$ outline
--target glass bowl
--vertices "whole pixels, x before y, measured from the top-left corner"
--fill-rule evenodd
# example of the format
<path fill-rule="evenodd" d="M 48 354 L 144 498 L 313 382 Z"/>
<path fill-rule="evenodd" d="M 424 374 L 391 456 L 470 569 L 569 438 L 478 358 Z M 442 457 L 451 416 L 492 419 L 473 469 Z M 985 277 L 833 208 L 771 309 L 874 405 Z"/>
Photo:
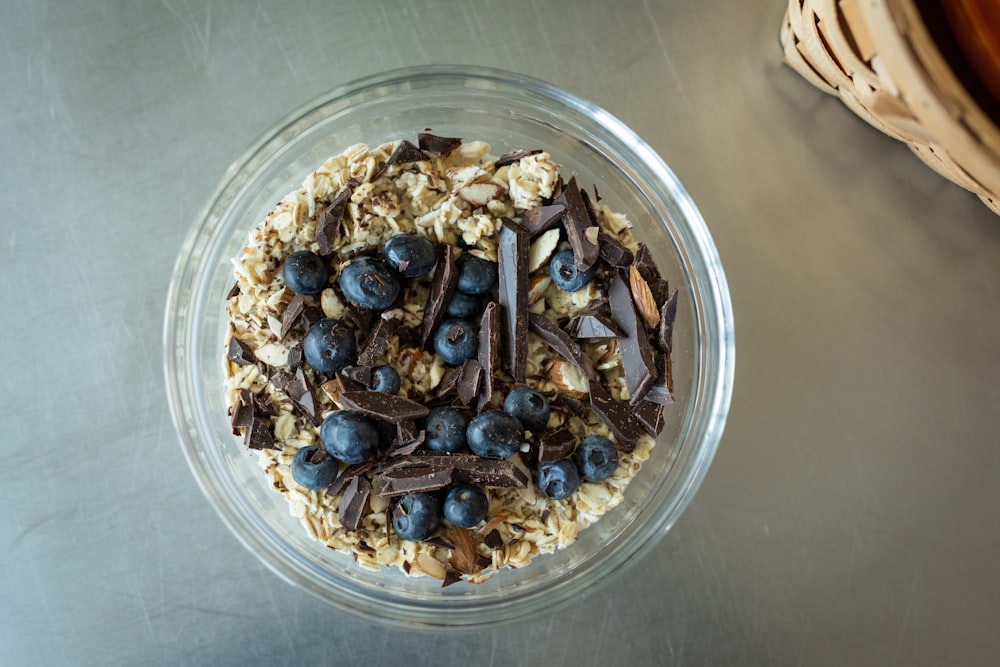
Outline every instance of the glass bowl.
<path fill-rule="evenodd" d="M 187 460 L 204 493 L 236 536 L 275 573 L 317 597 L 366 618 L 408 628 L 482 627 L 549 611 L 588 594 L 646 554 L 679 518 L 705 475 L 720 440 L 730 401 L 734 367 L 733 319 L 729 293 L 717 252 L 698 210 L 672 172 L 647 144 L 608 112 L 563 90 L 522 75 L 482 68 L 424 67 L 398 70 L 359 80 L 337 89 L 288 116 L 228 169 L 219 187 L 188 234 L 175 267 L 166 307 L 164 337 L 166 379 L 172 413 Z M 651 455 L 627 489 L 624 500 L 566 548 L 536 557 L 527 568 L 501 571 L 481 585 L 461 583 L 444 588 L 431 577 L 408 577 L 393 568 L 374 572 L 310 539 L 280 494 L 270 489 L 253 454 L 231 433 L 224 396 L 225 296 L 233 282 L 230 259 L 238 254 L 249 232 L 280 197 L 300 187 L 304 178 L 327 158 L 358 142 L 374 145 L 414 136 L 427 127 L 437 134 L 488 141 L 495 155 L 521 148 L 548 150 L 566 178 L 575 174 L 582 185 L 596 184 L 605 204 L 631 219 L 637 239 L 651 246 L 661 271 L 680 294 L 672 347 L 676 402 L 665 410 L 665 426 Z"/>

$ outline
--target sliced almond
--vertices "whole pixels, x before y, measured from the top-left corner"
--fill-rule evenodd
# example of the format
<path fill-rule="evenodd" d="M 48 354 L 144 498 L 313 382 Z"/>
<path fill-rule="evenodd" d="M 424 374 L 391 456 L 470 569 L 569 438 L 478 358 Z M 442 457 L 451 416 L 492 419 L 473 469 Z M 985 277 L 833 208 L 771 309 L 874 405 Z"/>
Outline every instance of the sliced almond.
<path fill-rule="evenodd" d="M 589 382 L 584 374 L 579 371 L 573 364 L 560 360 L 555 360 L 548 369 L 548 376 L 550 380 L 555 385 L 564 392 L 575 398 L 585 398 L 589 393 Z"/>
<path fill-rule="evenodd" d="M 660 315 L 655 300 L 649 287 L 637 268 L 633 265 L 629 267 L 629 276 L 630 288 L 636 310 L 649 327 L 656 327 L 660 319 Z"/>
<path fill-rule="evenodd" d="M 533 305 L 543 297 L 551 282 L 551 277 L 547 275 L 538 275 L 531 278 L 529 282 L 528 305 Z"/>
<path fill-rule="evenodd" d="M 529 272 L 534 272 L 542 266 L 548 261 L 558 244 L 561 230 L 557 227 L 549 230 L 538 237 L 531 245 L 529 251 Z"/>
<path fill-rule="evenodd" d="M 477 564 L 477 555 L 468 530 L 455 526 L 447 528 L 444 534 L 445 539 L 453 545 L 447 562 L 460 573 L 467 574 L 474 574 L 480 570 Z"/>
<path fill-rule="evenodd" d="M 588 241 L 592 244 L 597 245 L 598 243 L 598 238 L 600 230 L 598 226 L 590 226 L 585 229 L 584 235 L 587 241 Z"/>
<path fill-rule="evenodd" d="M 461 187 L 457 192 L 458 196 L 465 201 L 475 207 L 480 207 L 484 206 L 489 202 L 499 197 L 502 189 L 499 185 L 491 182 L 474 182 Z"/>
<path fill-rule="evenodd" d="M 341 387 L 335 378 L 334 380 L 330 380 L 322 384 L 320 388 L 332 401 L 338 404 L 341 396 Z"/>
<path fill-rule="evenodd" d="M 320 300 L 323 313 L 327 318 L 342 319 L 346 314 L 346 308 L 333 288 L 328 288 L 323 290 Z"/>
<path fill-rule="evenodd" d="M 428 553 L 424 552 L 419 552 L 416 557 L 414 566 L 425 574 L 440 580 L 445 578 L 445 569 L 442 563 Z"/>

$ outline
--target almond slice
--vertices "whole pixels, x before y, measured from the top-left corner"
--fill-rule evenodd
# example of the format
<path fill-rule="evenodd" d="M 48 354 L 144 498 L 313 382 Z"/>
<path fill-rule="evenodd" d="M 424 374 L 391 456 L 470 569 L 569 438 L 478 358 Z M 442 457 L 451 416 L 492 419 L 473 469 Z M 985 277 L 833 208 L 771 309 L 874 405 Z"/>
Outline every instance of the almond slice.
<path fill-rule="evenodd" d="M 464 186 L 457 191 L 458 196 L 463 200 L 476 207 L 480 207 L 484 206 L 489 202 L 499 197 L 502 189 L 499 185 L 491 182 L 473 182 Z"/>
<path fill-rule="evenodd" d="M 647 325 L 652 328 L 659 324 L 660 314 L 651 290 L 637 268 L 633 265 L 629 267 L 629 277 L 630 289 L 636 309 L 639 314 Z"/>
<path fill-rule="evenodd" d="M 533 305 L 543 297 L 551 282 L 551 277 L 547 275 L 538 275 L 531 278 L 529 282 L 528 306 Z"/>
<path fill-rule="evenodd" d="M 528 264 L 529 272 L 534 272 L 548 261 L 558 244 L 561 230 L 557 227 L 549 230 L 539 236 L 531 245 L 529 251 L 529 260 Z"/>

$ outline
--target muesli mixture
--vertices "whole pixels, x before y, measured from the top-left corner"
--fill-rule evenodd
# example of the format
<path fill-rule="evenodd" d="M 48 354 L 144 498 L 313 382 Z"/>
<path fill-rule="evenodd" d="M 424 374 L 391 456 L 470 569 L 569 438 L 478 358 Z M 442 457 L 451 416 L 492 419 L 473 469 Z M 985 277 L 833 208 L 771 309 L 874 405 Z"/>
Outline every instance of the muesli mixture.
<path fill-rule="evenodd" d="M 232 429 L 257 454 L 269 484 L 284 496 L 310 536 L 373 570 L 387 565 L 443 580 L 482 582 L 504 567 L 522 568 L 534 557 L 565 546 L 619 502 L 663 426 L 664 408 L 673 402 L 670 355 L 677 294 L 660 274 L 647 248 L 632 237 L 630 221 L 601 204 L 601 197 L 564 178 L 549 153 L 523 149 L 494 158 L 487 143 L 420 133 L 416 144 L 403 140 L 371 148 L 359 144 L 328 160 L 268 212 L 234 262 L 235 283 L 227 297 L 226 390 Z"/>

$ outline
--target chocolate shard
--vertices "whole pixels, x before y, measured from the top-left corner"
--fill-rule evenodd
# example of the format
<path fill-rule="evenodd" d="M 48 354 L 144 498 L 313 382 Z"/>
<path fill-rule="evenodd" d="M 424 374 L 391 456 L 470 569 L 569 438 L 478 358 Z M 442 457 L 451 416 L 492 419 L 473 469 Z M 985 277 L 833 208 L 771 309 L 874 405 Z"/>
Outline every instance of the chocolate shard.
<path fill-rule="evenodd" d="M 451 483 L 453 470 L 450 466 L 429 464 L 400 467 L 380 473 L 378 496 L 392 496 L 415 492 L 423 492 L 436 490 L 444 487 Z"/>
<path fill-rule="evenodd" d="M 524 227 L 512 221 L 504 219 L 500 228 L 498 242 L 499 296 L 501 327 L 503 334 L 503 358 L 509 371 L 515 382 L 524 382 L 527 358 L 528 302 L 528 255 L 530 243 L 530 235 Z"/>
<path fill-rule="evenodd" d="M 500 532 L 494 527 L 483 536 L 483 543 L 492 550 L 495 550 L 503 546 L 504 543 Z"/>
<path fill-rule="evenodd" d="M 411 454 L 424 442 L 426 434 L 425 430 L 419 429 L 413 420 L 404 420 L 396 423 L 397 431 L 396 436 L 392 443 L 392 449 L 385 455 L 389 457 L 403 456 Z"/>
<path fill-rule="evenodd" d="M 418 133 L 418 141 L 419 149 L 426 152 L 442 154 L 446 156 L 462 144 L 462 138 L 447 137 L 439 136 L 424 132 L 425 133 Z"/>
<path fill-rule="evenodd" d="M 358 183 L 351 179 L 331 202 L 321 212 L 318 219 L 316 229 L 316 239 L 318 246 L 320 256 L 330 256 L 335 250 L 336 241 L 340 234 L 347 211 L 347 207 Z"/>
<path fill-rule="evenodd" d="M 304 331 L 308 331 L 311 326 L 320 320 L 325 318 L 325 314 L 323 313 L 322 309 L 317 306 L 310 306 L 306 305 L 300 318 L 302 325 Z"/>
<path fill-rule="evenodd" d="M 356 411 L 383 421 L 394 423 L 405 420 L 412 420 L 427 416 L 429 409 L 424 405 L 404 397 L 383 392 L 365 391 L 347 391 L 341 394 L 340 403 L 342 408 Z"/>
<path fill-rule="evenodd" d="M 633 264 L 647 284 L 658 307 L 662 306 L 669 296 L 669 284 L 661 275 L 650 250 L 645 244 L 640 243 Z"/>
<path fill-rule="evenodd" d="M 286 394 L 296 411 L 318 425 L 322 420 L 317 413 L 315 400 L 304 374 L 303 370 L 300 366 L 293 374 L 275 369 L 270 372 L 269 379 L 273 386 Z"/>
<path fill-rule="evenodd" d="M 497 169 L 515 163 L 528 156 L 538 154 L 542 152 L 539 148 L 532 150 L 520 150 L 507 153 L 499 157 L 494 164 L 494 168 Z"/>
<path fill-rule="evenodd" d="M 371 490 L 371 484 L 366 476 L 358 475 L 351 479 L 339 503 L 338 512 L 340 521 L 347 530 L 358 530 L 368 507 Z"/>
<path fill-rule="evenodd" d="M 373 316 L 373 312 L 369 309 L 363 308 L 352 303 L 348 302 L 345 304 L 346 318 L 358 331 L 365 331 L 369 330 Z"/>
<path fill-rule="evenodd" d="M 459 369 L 459 377 L 456 389 L 458 401 L 462 406 L 468 406 L 478 393 L 482 374 L 482 367 L 480 363 L 477 359 L 466 359 Z"/>
<path fill-rule="evenodd" d="M 633 410 L 633 413 L 636 419 L 640 424 L 651 436 L 655 437 L 662 431 L 663 425 L 663 415 L 664 405 L 644 399 L 637 403 Z"/>
<path fill-rule="evenodd" d="M 398 469 L 431 466 L 437 467 L 444 466 L 454 469 L 453 481 L 479 484 L 486 486 L 509 488 L 525 488 L 529 479 L 522 470 L 509 461 L 482 458 L 472 454 L 437 454 L 416 452 L 409 456 L 385 461 L 379 471 L 383 475 L 393 472 Z"/>
<path fill-rule="evenodd" d="M 392 165 L 422 161 L 429 160 L 428 156 L 410 142 L 406 140 L 401 140 L 387 160 L 387 165 Z"/>
<path fill-rule="evenodd" d="M 445 563 L 445 575 L 442 581 L 441 587 L 444 588 L 460 581 L 463 579 L 463 574 L 448 563 Z"/>
<path fill-rule="evenodd" d="M 592 219 L 580 193 L 574 176 L 566 185 L 564 190 L 560 196 L 554 203 L 564 204 L 566 208 L 563 225 L 574 254 L 574 265 L 581 270 L 589 270 L 596 262 L 599 256 L 599 247 L 596 236 L 590 237 L 598 232 L 597 223 Z"/>
<path fill-rule="evenodd" d="M 609 302 L 615 322 L 624 334 L 618 338 L 622 367 L 624 371 L 626 383 L 632 405 L 641 400 L 656 378 L 656 367 L 644 324 L 640 319 L 635 309 L 629 287 L 617 272 L 611 279 L 608 289 Z"/>
<path fill-rule="evenodd" d="M 357 366 L 374 366 L 390 345 L 390 338 L 395 332 L 399 322 L 399 318 L 380 316 L 368 335 L 357 357 Z"/>
<path fill-rule="evenodd" d="M 261 419 L 254 417 L 244 434 L 244 443 L 248 448 L 255 449 L 281 449 L 275 445 L 274 437 L 269 425 Z"/>
<path fill-rule="evenodd" d="M 584 352 L 580 344 L 576 341 L 545 315 L 536 313 L 529 313 L 529 322 L 531 330 L 564 359 L 575 365 L 590 381 L 597 376 L 591 360 Z"/>
<path fill-rule="evenodd" d="M 643 400 L 645 400 L 664 405 L 668 405 L 674 402 L 673 390 L 672 367 L 672 362 L 669 355 L 664 354 L 659 357 L 657 365 L 658 374 L 658 378 L 655 384 L 649 390 Z"/>
<path fill-rule="evenodd" d="M 255 417 L 255 407 L 252 393 L 247 389 L 241 389 L 231 409 L 231 418 L 230 422 L 233 435 L 241 435 L 241 429 L 245 429 L 250 427 Z"/>
<path fill-rule="evenodd" d="M 366 475 L 374 466 L 373 462 L 369 461 L 359 464 L 355 464 L 345 467 L 331 485 L 325 490 L 325 494 L 330 497 L 334 497 L 343 492 L 353 478 Z"/>
<path fill-rule="evenodd" d="M 231 336 L 227 350 L 227 358 L 231 361 L 241 366 L 254 365 L 257 360 L 251 348 L 234 336 Z"/>
<path fill-rule="evenodd" d="M 300 294 L 295 294 L 286 308 L 281 321 L 281 329 L 279 333 L 279 340 L 283 340 L 292 327 L 302 314 L 305 308 L 305 297 Z"/>
<path fill-rule="evenodd" d="M 482 377 L 477 408 L 477 412 L 482 412 L 492 399 L 494 375 L 499 355 L 500 340 L 499 319 L 499 307 L 496 302 L 490 301 L 484 310 L 480 324 L 478 346 L 478 359 L 482 372 Z"/>
<path fill-rule="evenodd" d="M 367 388 L 372 386 L 372 373 L 373 367 L 370 365 L 359 365 L 357 366 L 350 366 L 343 368 L 340 372 L 344 377 L 348 378 L 359 385 L 356 389 Z"/>
<path fill-rule="evenodd" d="M 611 430 L 617 439 L 622 450 L 626 452 L 631 452 L 641 434 L 641 427 L 625 406 L 611 396 L 607 389 L 597 382 L 591 382 L 590 387 L 590 403 L 593 410 Z"/>
<path fill-rule="evenodd" d="M 301 345 L 297 345 L 290 349 L 287 359 L 287 364 L 292 371 L 302 367 L 304 360 L 303 349 Z"/>
<path fill-rule="evenodd" d="M 660 312 L 660 320 L 657 341 L 661 350 L 666 354 L 670 354 L 672 350 L 672 333 L 676 315 L 678 295 L 678 290 L 674 288 L 671 292 L 667 300 L 664 302 Z"/>
<path fill-rule="evenodd" d="M 458 277 L 458 272 L 455 260 L 455 247 L 443 243 L 439 249 L 439 255 L 424 312 L 420 336 L 420 344 L 425 349 L 429 349 L 435 331 L 443 320 L 446 312 L 446 308 L 452 297 Z"/>
<path fill-rule="evenodd" d="M 634 254 L 616 239 L 602 231 L 598 236 L 599 252 L 600 258 L 609 266 L 615 268 L 626 268 L 632 264 L 634 260 Z"/>
<path fill-rule="evenodd" d="M 278 417 L 279 411 L 269 397 L 258 394 L 253 394 L 252 398 L 255 414 L 258 415 L 270 417 Z"/>
<path fill-rule="evenodd" d="M 521 216 L 522 225 L 528 230 L 532 238 L 533 238 L 557 225 L 560 221 L 566 210 L 565 205 L 560 203 L 535 207 L 524 212 Z"/>
<path fill-rule="evenodd" d="M 538 448 L 538 462 L 551 462 L 558 461 L 569 456 L 576 448 L 576 440 L 570 431 L 566 427 L 562 427 L 555 430 L 548 432 L 539 439 Z"/>
<path fill-rule="evenodd" d="M 238 282 L 234 282 L 233 286 L 230 289 L 225 296 L 225 300 L 230 300 L 240 294 L 241 290 L 240 286 Z"/>
<path fill-rule="evenodd" d="M 458 384 L 462 374 L 462 367 L 458 367 L 451 370 L 438 386 L 436 396 L 439 398 L 446 398 L 457 392 Z"/>
<path fill-rule="evenodd" d="M 601 313 L 593 312 L 586 312 L 572 318 L 567 325 L 568 332 L 577 339 L 603 339 L 620 337 L 622 334 L 611 318 Z"/>

